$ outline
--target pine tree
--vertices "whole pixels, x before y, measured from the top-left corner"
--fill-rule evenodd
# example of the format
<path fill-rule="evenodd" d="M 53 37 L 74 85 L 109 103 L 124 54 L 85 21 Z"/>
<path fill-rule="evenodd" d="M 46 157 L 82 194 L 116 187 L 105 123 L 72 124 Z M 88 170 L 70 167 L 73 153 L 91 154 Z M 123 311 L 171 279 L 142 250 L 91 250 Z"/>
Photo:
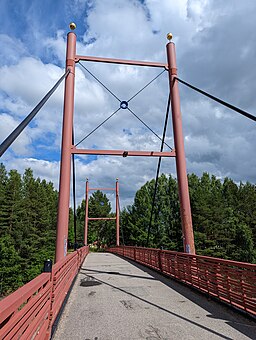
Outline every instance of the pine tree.
<path fill-rule="evenodd" d="M 8 275 L 8 279 L 0 279 L 2 282 L 2 294 L 5 294 L 32 279 L 40 273 L 43 266 L 43 261 L 49 258 L 53 259 L 55 250 L 56 229 L 57 207 L 57 201 L 58 195 L 52 183 L 48 183 L 44 180 L 34 179 L 32 169 L 27 169 L 22 177 L 16 170 L 11 170 L 7 176 L 4 166 L 0 166 L 0 199 L 3 200 L 0 209 L 0 228 L 1 254 L 2 276 Z M 8 257 L 10 260 L 8 265 L 7 261 Z"/>
<path fill-rule="evenodd" d="M 242 261 L 254 262 L 256 259 L 254 244 L 255 233 L 254 233 L 256 222 L 256 193 L 255 186 L 248 183 L 242 184 L 238 187 L 231 179 L 226 178 L 223 183 L 214 176 L 204 173 L 200 179 L 194 174 L 188 176 L 194 233 L 196 250 L 197 254 L 205 255 Z M 150 236 L 150 247 L 163 247 L 170 250 L 183 251 L 181 232 L 181 225 L 178 196 L 177 181 L 170 176 L 161 175 L 159 179 L 155 204 L 154 215 Z M 138 190 L 135 196 L 134 203 L 122 211 L 122 218 L 126 244 L 131 245 L 145 245 L 151 209 L 152 197 L 155 180 L 148 182 Z"/>
<path fill-rule="evenodd" d="M 0 296 L 10 293 L 16 289 L 23 285 L 24 281 L 23 278 L 21 264 L 21 259 L 17 253 L 15 249 L 14 243 L 12 237 L 9 235 L 5 235 L 0 237 Z"/>
<path fill-rule="evenodd" d="M 105 244 L 109 245 L 115 243 L 115 222 L 111 221 L 102 220 L 98 221 L 89 221 L 88 226 L 88 243 L 90 244 L 97 241 L 100 244 Z M 105 194 L 98 190 L 90 196 L 89 201 L 89 217 L 113 217 L 116 215 L 111 213 L 111 205 L 108 198 Z M 78 237 L 83 239 L 84 235 L 85 215 L 85 200 L 83 200 L 77 209 Z"/>

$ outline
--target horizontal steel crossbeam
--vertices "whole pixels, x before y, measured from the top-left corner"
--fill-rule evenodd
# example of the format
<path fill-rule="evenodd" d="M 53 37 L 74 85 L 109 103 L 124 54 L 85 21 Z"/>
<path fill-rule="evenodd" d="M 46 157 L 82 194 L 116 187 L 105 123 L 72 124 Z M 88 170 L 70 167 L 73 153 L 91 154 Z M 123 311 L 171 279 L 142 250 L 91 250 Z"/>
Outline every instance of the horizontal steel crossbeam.
<path fill-rule="evenodd" d="M 100 62 L 106 63 L 123 64 L 128 65 L 141 66 L 156 67 L 165 68 L 167 71 L 168 69 L 168 65 L 164 63 L 157 62 L 141 61 L 128 60 L 111 58 L 106 58 L 90 56 L 84 56 L 76 55 L 75 60 L 76 63 L 80 61 L 81 60 L 85 61 Z"/>
<path fill-rule="evenodd" d="M 130 156 L 135 156 L 156 157 L 175 157 L 176 155 L 175 150 L 173 150 L 169 152 L 147 151 L 136 151 L 116 150 L 106 150 L 86 149 L 77 149 L 76 147 L 72 147 L 71 149 L 71 153 L 73 154 L 77 154 L 98 155 L 102 155 L 121 156 L 125 157 Z"/>
<path fill-rule="evenodd" d="M 93 218 L 88 218 L 88 220 L 116 220 L 116 217 L 111 218 L 107 217 L 96 217 L 98 218 L 94 217 L 96 218 L 91 217 Z"/>
<path fill-rule="evenodd" d="M 109 191 L 116 191 L 116 189 L 114 188 L 89 188 L 88 191 L 93 191 L 97 190 L 104 191 L 102 190 Z"/>

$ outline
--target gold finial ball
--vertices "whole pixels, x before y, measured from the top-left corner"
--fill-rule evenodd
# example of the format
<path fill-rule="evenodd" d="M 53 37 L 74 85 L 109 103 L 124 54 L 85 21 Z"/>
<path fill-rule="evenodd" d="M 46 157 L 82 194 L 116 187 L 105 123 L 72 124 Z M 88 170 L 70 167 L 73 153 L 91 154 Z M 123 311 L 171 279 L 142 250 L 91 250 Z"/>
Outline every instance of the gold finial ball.
<path fill-rule="evenodd" d="M 168 33 L 167 35 L 167 39 L 170 41 L 171 41 L 173 37 L 172 33 Z"/>
<path fill-rule="evenodd" d="M 69 26 L 71 30 L 75 30 L 76 28 L 76 24 L 73 22 L 72 21 L 69 25 Z"/>

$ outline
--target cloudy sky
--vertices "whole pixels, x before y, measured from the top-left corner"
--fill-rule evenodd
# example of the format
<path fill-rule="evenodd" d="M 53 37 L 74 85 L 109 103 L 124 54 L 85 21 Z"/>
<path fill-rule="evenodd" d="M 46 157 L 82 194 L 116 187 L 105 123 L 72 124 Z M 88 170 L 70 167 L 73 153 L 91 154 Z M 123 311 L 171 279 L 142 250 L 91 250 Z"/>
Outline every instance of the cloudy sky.
<path fill-rule="evenodd" d="M 256 42 L 255 38 L 256 24 L 256 0 L 87 0 L 0 0 L 1 19 L 0 36 L 0 114 L 1 118 L 0 140 L 4 140 L 7 136 L 32 109 L 64 72 L 66 38 L 71 20 L 77 24 L 77 54 L 118 58 L 166 62 L 166 33 L 172 32 L 176 46 L 179 77 L 251 113 L 256 115 Z M 220 178 L 227 176 L 235 180 L 256 182 L 256 128 L 255 123 L 205 98 L 180 84 L 180 90 L 188 172 L 200 175 L 206 171 Z M 23 173 L 25 168 L 31 167 L 35 175 L 52 181 L 57 189 L 58 184 L 63 102 L 63 86 L 61 86 L 33 121 L 4 155 L 1 160 L 8 170 L 14 168 Z M 91 186 L 114 186 L 116 176 L 120 182 L 121 206 L 131 203 L 135 192 L 147 181 L 155 176 L 157 158 L 137 158 L 76 156 L 77 198 L 79 203 L 84 195 L 85 179 L 89 178 Z M 78 142 L 94 128 L 119 107 L 119 102 L 80 66 L 76 66 L 75 117 L 74 121 L 75 141 Z M 160 141 L 126 110 L 120 110 L 117 114 L 79 146 L 85 148 L 136 150 L 160 150 Z M 152 79 L 160 73 L 159 69 L 100 64 L 86 62 L 82 63 L 122 100 L 128 100 Z M 165 72 L 129 103 L 129 107 L 160 136 L 162 132 L 168 94 L 167 72 Z M 163 159 L 161 171 L 175 176 L 175 159 Z M 170 120 L 166 142 L 173 147 L 172 127 Z"/>

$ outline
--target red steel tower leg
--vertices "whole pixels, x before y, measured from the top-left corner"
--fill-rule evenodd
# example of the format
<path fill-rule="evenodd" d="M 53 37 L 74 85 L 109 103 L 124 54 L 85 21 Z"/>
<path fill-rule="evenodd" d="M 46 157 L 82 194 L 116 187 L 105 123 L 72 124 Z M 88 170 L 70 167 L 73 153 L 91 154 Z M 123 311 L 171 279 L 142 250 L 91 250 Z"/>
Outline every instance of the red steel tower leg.
<path fill-rule="evenodd" d="M 117 178 L 116 181 L 116 245 L 119 246 L 120 242 L 119 243 L 120 233 L 119 216 L 119 183 Z"/>
<path fill-rule="evenodd" d="M 85 208 L 85 221 L 84 238 L 84 244 L 87 245 L 88 239 L 88 205 L 89 201 L 88 203 L 89 195 L 89 183 L 87 178 L 86 183 L 86 191 Z"/>
<path fill-rule="evenodd" d="M 167 51 L 167 55 L 169 74 L 169 79 L 171 99 L 173 126 L 174 140 L 176 152 L 176 162 L 178 183 L 182 226 L 184 252 L 192 254 L 195 254 L 194 238 L 192 220 L 190 202 L 186 166 L 183 133 L 182 128 L 182 120 L 180 106 L 180 98 L 179 96 L 178 81 L 174 79 L 177 75 L 176 56 L 174 43 L 170 42 L 166 45 Z"/>
<path fill-rule="evenodd" d="M 74 89 L 75 67 L 76 43 L 76 35 L 72 32 L 70 32 L 67 37 L 66 66 L 70 71 L 65 81 L 64 107 L 63 116 L 62 143 L 60 173 L 59 194 L 58 209 L 57 232 L 56 244 L 55 261 L 57 262 L 66 256 L 67 250 L 68 227 L 69 217 L 70 184 L 71 164 L 72 129 L 73 123 L 74 101 Z"/>

